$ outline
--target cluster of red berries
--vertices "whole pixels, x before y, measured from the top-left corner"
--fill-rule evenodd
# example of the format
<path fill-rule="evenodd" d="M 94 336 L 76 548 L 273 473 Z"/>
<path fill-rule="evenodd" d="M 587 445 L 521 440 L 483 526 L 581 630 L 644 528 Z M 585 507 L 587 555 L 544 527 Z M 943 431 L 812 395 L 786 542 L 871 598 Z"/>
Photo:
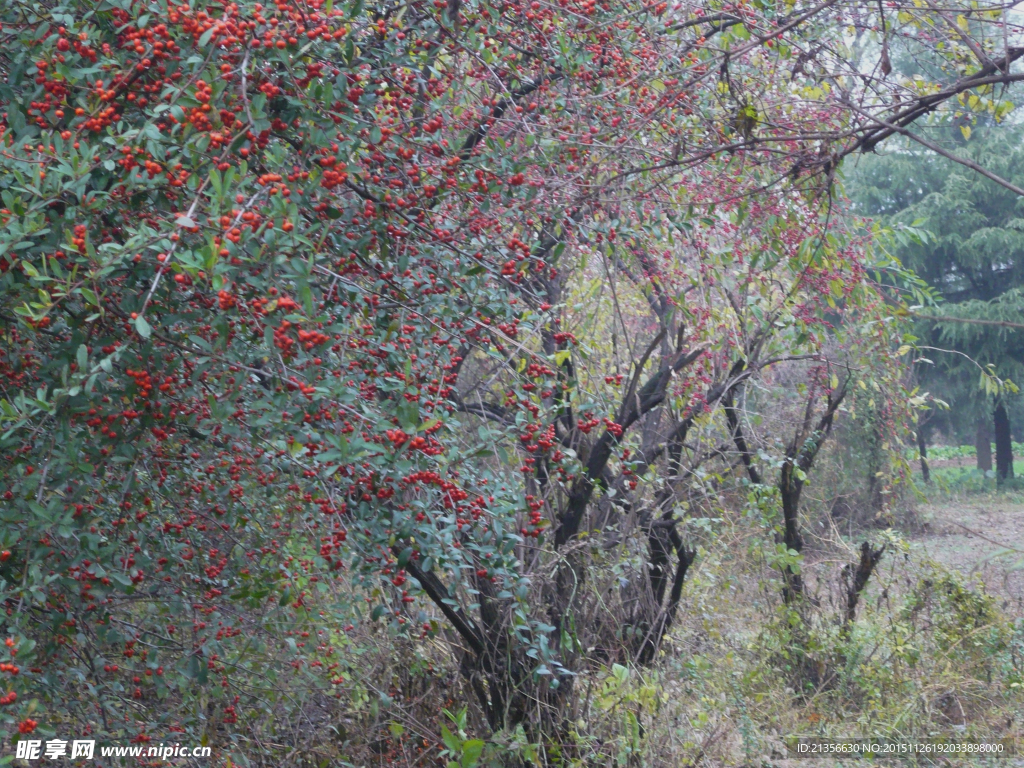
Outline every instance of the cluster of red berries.
<path fill-rule="evenodd" d="M 140 370 L 126 369 L 126 374 L 134 379 L 136 386 L 139 391 L 139 396 L 144 399 L 149 397 L 153 387 L 152 380 L 149 373 Z"/>
<path fill-rule="evenodd" d="M 616 437 L 621 437 L 623 430 L 621 425 L 606 417 L 602 420 L 606 427 L 607 431 Z"/>
<path fill-rule="evenodd" d="M 600 423 L 598 419 L 594 417 L 590 412 L 584 412 L 582 415 L 582 419 L 577 422 L 577 428 L 582 434 L 587 434 Z"/>
<path fill-rule="evenodd" d="M 300 391 L 308 399 L 312 399 L 313 394 L 316 392 L 316 387 L 305 383 L 291 376 L 286 385 L 286 386 L 289 391 Z"/>
<path fill-rule="evenodd" d="M 287 333 L 292 324 L 287 320 L 282 320 L 281 325 L 273 330 L 274 345 L 281 350 L 282 356 L 286 361 L 293 355 L 292 349 L 297 342 Z"/>
<path fill-rule="evenodd" d="M 81 254 L 85 254 L 87 250 L 86 243 L 86 227 L 83 225 L 75 225 L 74 232 L 72 239 L 72 243 Z"/>
<path fill-rule="evenodd" d="M 543 501 L 534 497 L 533 495 L 527 495 L 526 500 L 528 504 L 529 512 L 529 518 L 527 526 L 523 527 L 520 532 L 523 536 L 537 538 L 540 534 L 542 530 L 542 516 L 540 511 L 543 506 Z"/>
<path fill-rule="evenodd" d="M 299 330 L 297 335 L 305 350 L 310 351 L 316 346 L 326 343 L 330 341 L 330 336 L 318 331 L 311 331 Z"/>

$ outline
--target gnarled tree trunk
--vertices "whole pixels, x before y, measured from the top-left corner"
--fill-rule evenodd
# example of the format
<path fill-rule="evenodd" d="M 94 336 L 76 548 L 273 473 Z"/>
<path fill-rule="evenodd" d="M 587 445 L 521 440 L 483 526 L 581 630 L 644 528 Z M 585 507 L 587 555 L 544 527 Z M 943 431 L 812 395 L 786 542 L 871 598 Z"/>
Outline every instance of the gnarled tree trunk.
<path fill-rule="evenodd" d="M 844 628 L 846 631 L 856 618 L 856 610 L 861 594 L 865 588 L 871 575 L 881 558 L 885 549 L 884 545 L 877 549 L 872 548 L 868 542 L 862 542 L 859 561 L 856 566 L 848 565 L 844 568 L 843 574 L 847 584 L 846 607 L 844 617 Z"/>

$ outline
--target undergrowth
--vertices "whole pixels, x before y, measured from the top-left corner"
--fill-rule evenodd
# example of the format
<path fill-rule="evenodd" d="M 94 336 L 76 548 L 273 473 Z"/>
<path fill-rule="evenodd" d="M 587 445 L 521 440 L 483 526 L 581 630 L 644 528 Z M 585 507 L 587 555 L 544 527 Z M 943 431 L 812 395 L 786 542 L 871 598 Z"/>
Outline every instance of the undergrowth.
<path fill-rule="evenodd" d="M 440 646 L 402 646 L 378 632 L 352 641 L 375 646 L 378 668 L 364 662 L 362 670 L 392 684 L 371 689 L 355 669 L 345 693 L 344 718 L 350 723 L 339 739 L 336 757 L 344 765 L 540 766 L 773 765 L 789 757 L 794 737 L 847 738 L 854 737 L 992 739 L 1016 738 L 1024 709 L 1024 621 L 1005 614 L 986 590 L 914 551 L 902 535 L 889 529 L 871 535 L 887 549 L 861 600 L 855 622 L 843 622 L 842 569 L 855 555 L 840 538 L 809 556 L 802 567 L 809 590 L 804 604 L 788 605 L 778 597 L 778 576 L 758 543 L 761 534 L 748 518 L 734 516 L 721 519 L 719 534 L 707 542 L 686 585 L 680 619 L 651 667 L 612 663 L 579 670 L 559 737 L 533 744 L 522 727 L 489 734 L 457 670 Z"/>

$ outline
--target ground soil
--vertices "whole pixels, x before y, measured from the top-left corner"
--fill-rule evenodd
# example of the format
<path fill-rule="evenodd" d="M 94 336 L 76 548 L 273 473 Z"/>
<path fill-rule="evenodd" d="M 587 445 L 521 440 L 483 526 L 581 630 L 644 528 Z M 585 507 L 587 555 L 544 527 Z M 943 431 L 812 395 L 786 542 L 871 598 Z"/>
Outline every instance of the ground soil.
<path fill-rule="evenodd" d="M 1015 615 L 1024 615 L 1024 498 L 1003 494 L 968 494 L 919 505 L 918 512 L 919 526 L 911 535 L 912 546 L 939 562 L 985 584 L 988 591 L 1003 598 L 1004 609 Z"/>

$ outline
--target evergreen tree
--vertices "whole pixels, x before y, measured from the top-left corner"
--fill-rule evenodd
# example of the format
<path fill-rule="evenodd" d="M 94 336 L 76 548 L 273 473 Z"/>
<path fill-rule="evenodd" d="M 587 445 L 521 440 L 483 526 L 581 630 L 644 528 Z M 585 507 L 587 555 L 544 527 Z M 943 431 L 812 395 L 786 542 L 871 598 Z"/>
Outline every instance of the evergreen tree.
<path fill-rule="evenodd" d="M 1024 332 L 1000 323 L 1020 323 L 1024 317 L 1024 199 L 1009 190 L 918 145 L 896 143 L 885 154 L 863 157 L 850 172 L 849 194 L 858 213 L 878 217 L 895 226 L 915 225 L 930 234 L 918 242 L 902 241 L 896 255 L 926 281 L 944 301 L 933 314 L 946 320 L 921 319 L 917 333 L 933 364 L 922 371 L 922 385 L 952 405 L 949 413 L 937 414 L 921 427 L 927 432 L 943 424 L 960 438 L 972 433 L 978 447 L 978 467 L 991 470 L 990 440 L 995 436 L 997 475 L 1001 481 L 1012 476 L 1011 418 L 1020 424 L 1021 404 L 1007 389 L 995 390 L 985 369 L 1014 382 L 1024 381 Z M 959 155 L 971 159 L 1018 186 L 1024 184 L 1024 152 L 1021 128 L 991 126 L 975 131 L 950 129 L 943 142 Z"/>

